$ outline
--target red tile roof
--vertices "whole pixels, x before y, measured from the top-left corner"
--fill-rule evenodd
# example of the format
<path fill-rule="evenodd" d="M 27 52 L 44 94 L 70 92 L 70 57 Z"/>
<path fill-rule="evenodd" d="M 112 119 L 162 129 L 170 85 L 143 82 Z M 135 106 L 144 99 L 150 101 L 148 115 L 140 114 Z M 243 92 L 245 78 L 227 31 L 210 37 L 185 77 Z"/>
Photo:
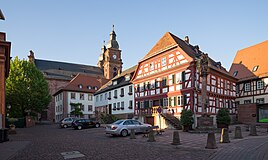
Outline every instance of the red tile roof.
<path fill-rule="evenodd" d="M 70 91 L 83 92 L 90 93 L 94 93 L 103 85 L 108 82 L 108 79 L 107 79 L 100 77 L 99 78 L 94 76 L 88 75 L 83 74 L 79 73 L 63 88 L 57 91 L 54 95 L 58 94 L 60 91 L 65 90 Z M 91 89 L 87 88 L 90 86 Z M 80 89 L 80 85 L 82 86 Z M 97 87 L 96 89 L 94 88 Z"/>
<path fill-rule="evenodd" d="M 141 61 L 143 61 L 161 53 L 163 51 L 179 45 L 187 54 L 193 58 L 195 57 L 195 53 L 193 49 L 191 48 L 194 46 L 188 45 L 182 40 L 176 36 L 169 32 L 166 32 L 156 44 L 145 56 Z"/>
<path fill-rule="evenodd" d="M 240 81 L 259 77 L 263 77 L 268 75 L 268 65 L 267 61 L 268 57 L 268 40 L 263 42 L 238 51 L 231 66 L 230 71 L 231 74 L 234 74 L 234 72 L 238 71 L 237 74 L 236 78 L 240 79 Z M 255 67 L 258 66 L 258 69 L 254 72 L 253 73 L 253 68 Z"/>

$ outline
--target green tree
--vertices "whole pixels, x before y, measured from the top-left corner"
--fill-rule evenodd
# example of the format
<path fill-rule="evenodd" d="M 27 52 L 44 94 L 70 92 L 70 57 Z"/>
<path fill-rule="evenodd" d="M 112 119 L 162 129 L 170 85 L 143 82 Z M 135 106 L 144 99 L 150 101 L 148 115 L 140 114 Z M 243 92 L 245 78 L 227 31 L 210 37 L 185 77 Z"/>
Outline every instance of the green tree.
<path fill-rule="evenodd" d="M 51 100 L 51 95 L 49 94 L 49 90 L 48 83 L 45 79 L 43 75 L 35 66 L 35 65 L 25 60 L 20 60 L 16 56 L 15 59 L 11 61 L 10 66 L 10 71 L 9 76 L 6 81 L 6 104 L 12 105 L 9 111 L 10 117 L 24 117 L 28 112 L 32 115 L 37 115 L 35 114 L 40 113 L 45 109 L 46 109 Z"/>
<path fill-rule="evenodd" d="M 79 117 L 79 116 L 83 115 L 83 111 L 82 113 L 80 106 L 83 104 L 79 103 L 70 103 L 71 106 L 74 106 L 74 111 L 73 109 L 70 113 L 71 115 L 75 115 L 75 117 Z"/>

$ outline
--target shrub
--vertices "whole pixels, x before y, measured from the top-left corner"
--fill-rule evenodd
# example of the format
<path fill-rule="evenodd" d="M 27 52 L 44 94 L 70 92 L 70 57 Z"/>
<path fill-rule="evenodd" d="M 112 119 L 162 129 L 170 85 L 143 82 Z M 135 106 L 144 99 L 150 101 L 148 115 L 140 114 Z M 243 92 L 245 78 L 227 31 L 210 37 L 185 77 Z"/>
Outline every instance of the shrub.
<path fill-rule="evenodd" d="M 118 120 L 118 118 L 114 115 L 110 114 L 106 114 L 105 116 L 105 114 L 101 114 L 100 119 L 101 117 L 102 122 L 105 124 L 110 124 Z"/>
<path fill-rule="evenodd" d="M 231 120 L 228 109 L 222 108 L 220 109 L 219 109 L 217 114 L 216 117 L 217 124 L 221 124 L 230 125 Z"/>
<path fill-rule="evenodd" d="M 191 110 L 187 110 L 183 109 L 181 113 L 181 117 L 180 120 L 182 125 L 185 126 L 191 126 L 194 122 L 194 120 L 192 116 L 193 116 L 193 112 Z"/>

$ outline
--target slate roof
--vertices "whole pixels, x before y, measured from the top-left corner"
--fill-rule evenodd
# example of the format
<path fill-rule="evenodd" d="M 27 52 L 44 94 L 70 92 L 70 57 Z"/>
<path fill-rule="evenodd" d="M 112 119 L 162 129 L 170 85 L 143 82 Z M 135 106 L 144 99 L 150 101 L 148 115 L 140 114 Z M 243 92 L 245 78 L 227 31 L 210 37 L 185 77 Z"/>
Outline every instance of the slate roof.
<path fill-rule="evenodd" d="M 80 73 L 78 73 L 66 86 L 58 90 L 54 95 L 56 95 L 62 91 L 64 90 L 69 91 L 81 92 L 86 93 L 94 93 L 99 89 L 100 89 L 102 85 L 108 82 L 108 80 L 104 78 L 92 76 L 93 75 L 87 75 Z"/>
<path fill-rule="evenodd" d="M 99 67 L 86 65 L 70 63 L 54 61 L 45 60 L 35 59 L 35 64 L 38 69 L 42 72 L 46 78 L 56 79 L 69 80 L 73 79 L 78 73 L 88 74 L 92 75 L 99 76 L 103 77 L 103 72 Z"/>
<path fill-rule="evenodd" d="M 113 90 L 113 89 L 121 87 L 127 85 L 131 84 L 131 82 L 130 82 L 134 73 L 136 69 L 137 65 L 134 66 L 125 70 L 119 75 L 118 75 L 112 79 L 100 88 L 94 95 L 97 95 L 103 93 L 107 91 Z M 126 75 L 130 75 L 130 79 L 127 81 L 126 82 L 125 77 Z M 117 81 L 117 84 L 116 85 L 112 85 L 115 80 Z"/>
<path fill-rule="evenodd" d="M 230 69 L 230 73 L 233 75 L 237 70 L 237 74 L 236 78 L 238 78 L 240 82 L 241 81 L 247 80 L 264 77 L 268 76 L 268 65 L 267 61 L 268 57 L 268 40 L 265 41 L 260 43 L 243 49 L 238 51 L 233 61 L 232 65 Z M 258 66 L 257 70 L 253 73 L 253 67 Z"/>

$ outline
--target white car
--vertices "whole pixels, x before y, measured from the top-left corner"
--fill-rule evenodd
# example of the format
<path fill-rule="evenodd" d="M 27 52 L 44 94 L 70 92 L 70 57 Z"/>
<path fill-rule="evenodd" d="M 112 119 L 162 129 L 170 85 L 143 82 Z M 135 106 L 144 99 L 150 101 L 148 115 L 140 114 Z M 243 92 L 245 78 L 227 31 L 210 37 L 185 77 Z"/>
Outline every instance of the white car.
<path fill-rule="evenodd" d="M 105 130 L 106 134 L 116 135 L 120 135 L 124 137 L 131 133 L 131 129 L 134 129 L 135 133 L 143 133 L 148 132 L 148 131 L 151 127 L 151 125 L 149 124 L 145 124 L 140 122 L 136 120 L 128 119 L 122 119 L 124 120 L 119 120 L 111 124 L 107 125 Z"/>

